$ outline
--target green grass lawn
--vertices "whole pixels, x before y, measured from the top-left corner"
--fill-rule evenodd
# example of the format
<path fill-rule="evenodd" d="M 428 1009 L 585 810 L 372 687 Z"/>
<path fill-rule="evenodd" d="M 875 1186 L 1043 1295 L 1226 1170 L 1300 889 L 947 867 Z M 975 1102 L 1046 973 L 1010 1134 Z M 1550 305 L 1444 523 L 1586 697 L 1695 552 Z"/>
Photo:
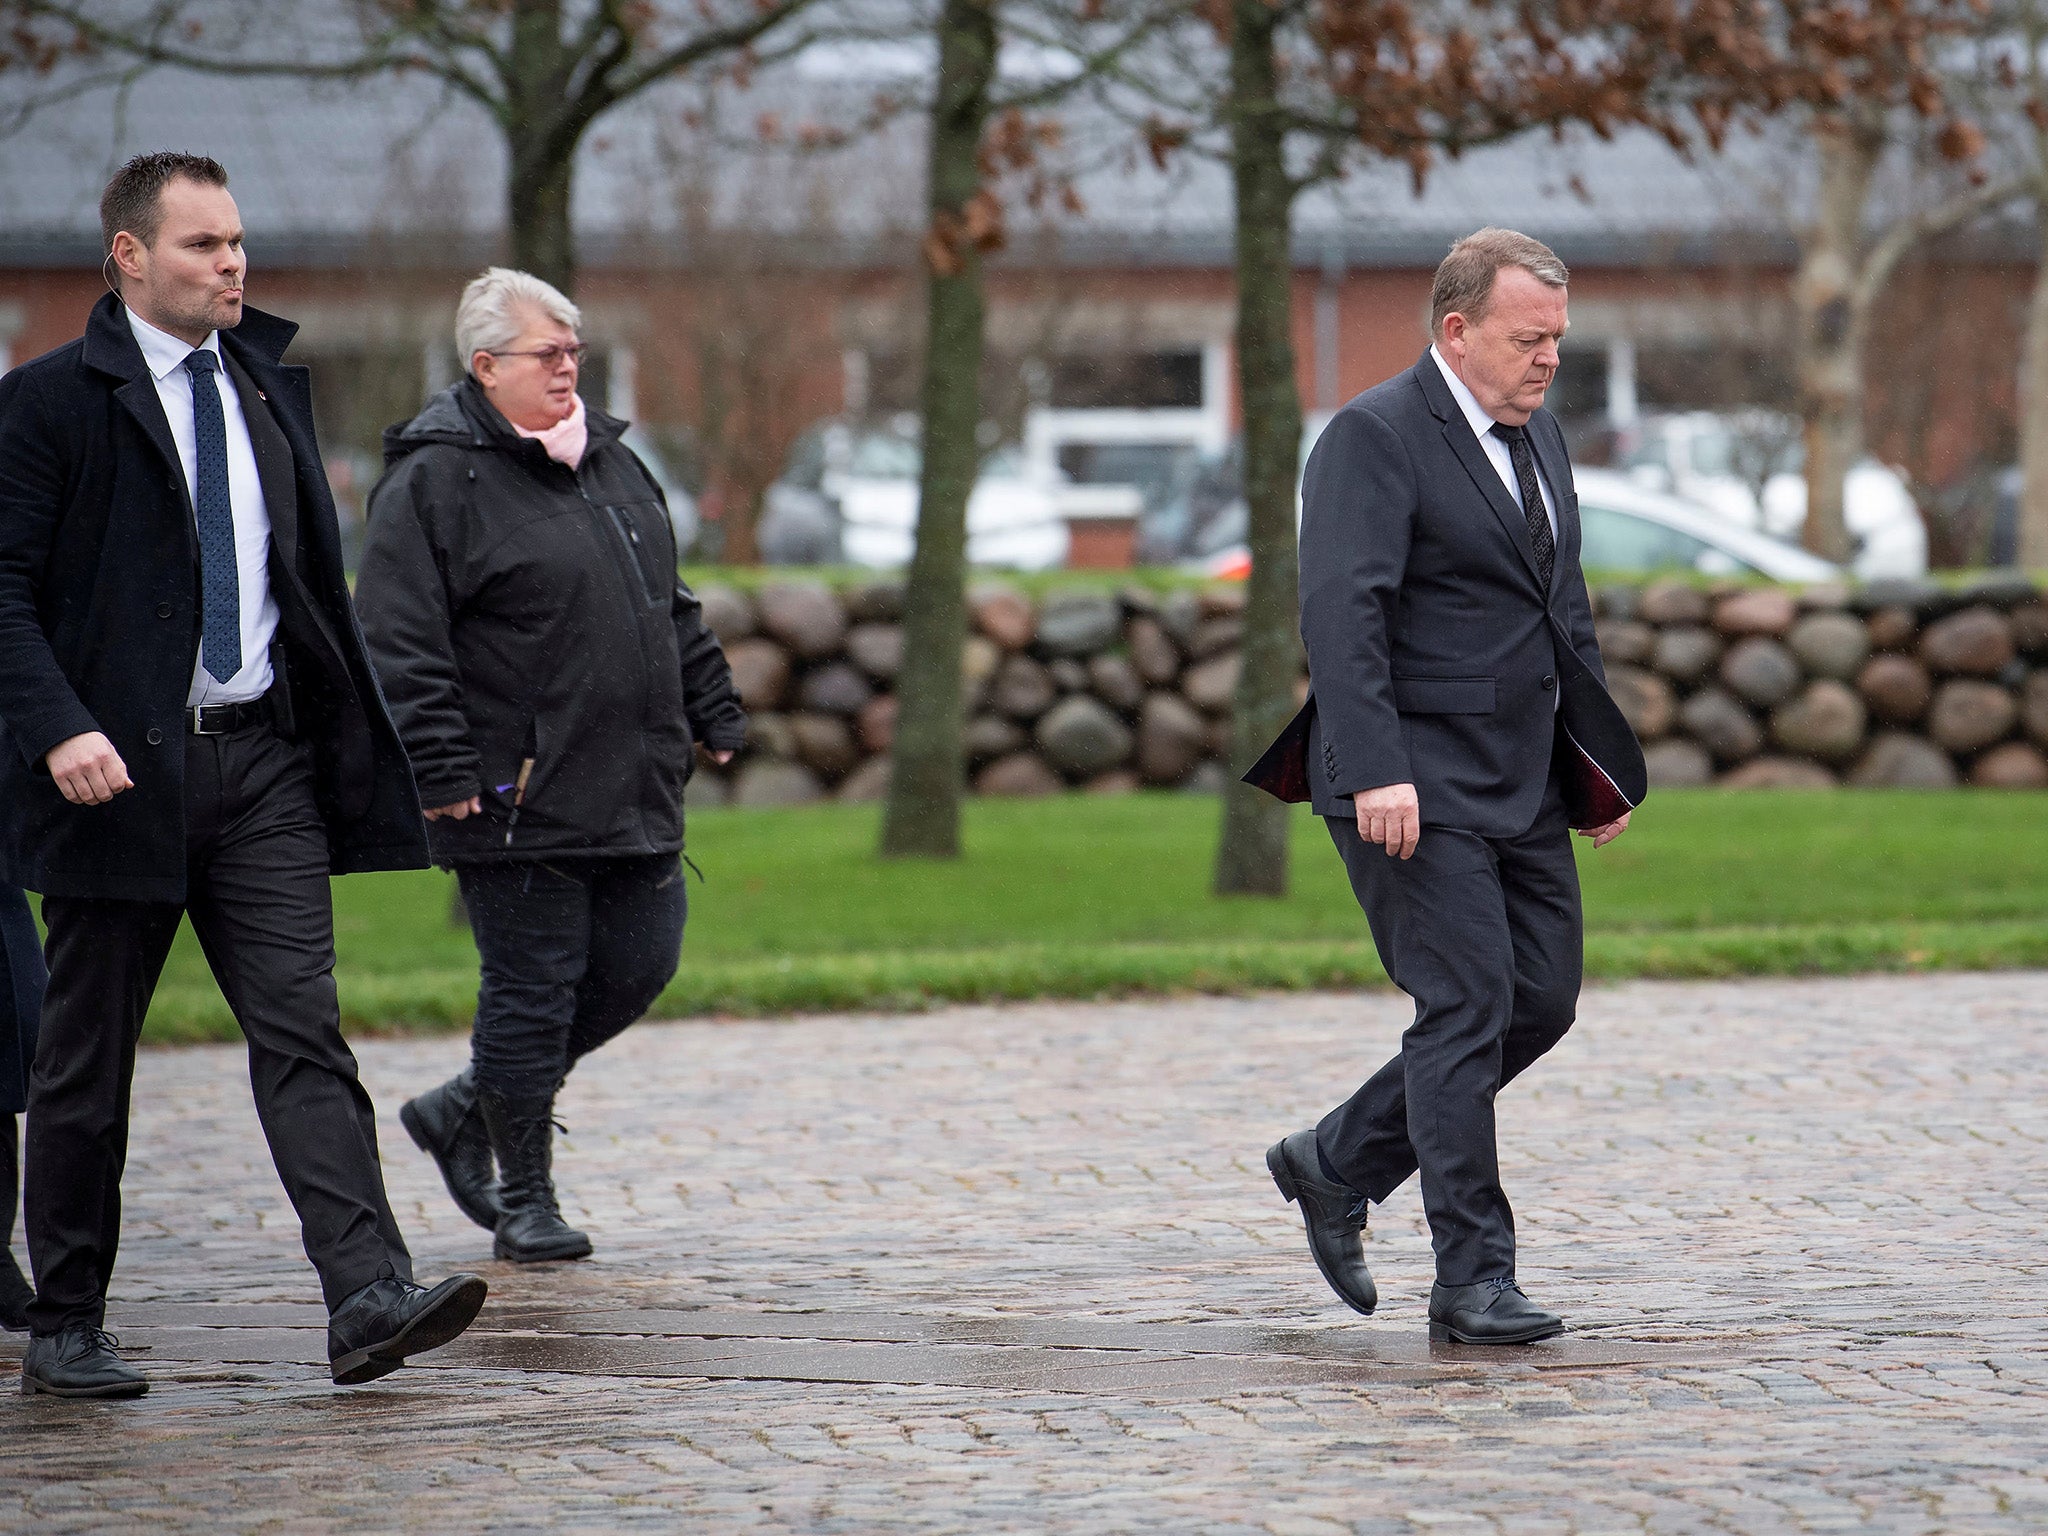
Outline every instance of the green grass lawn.
<path fill-rule="evenodd" d="M 1296 822 L 1293 892 L 1286 900 L 1216 899 L 1207 893 L 1218 806 L 1208 798 L 1149 796 L 970 803 L 964 858 L 954 864 L 884 863 L 873 859 L 876 807 L 701 811 L 690 819 L 690 848 L 708 882 L 691 882 L 692 911 L 681 971 L 656 1012 L 670 1016 L 825 1008 L 896 1008 L 943 1000 L 1385 984 L 1322 824 L 1303 811 Z M 1623 839 L 1596 854 L 1579 844 L 1586 891 L 1589 969 L 1597 976 L 1705 976 L 2048 964 L 2048 795 L 1973 792 L 1659 792 Z M 348 877 L 335 884 L 343 1011 L 357 1028 L 444 1028 L 464 1024 L 474 1003 L 475 956 L 467 934 L 447 923 L 450 876 L 427 872 Z M 172 958 L 149 1027 L 157 1040 L 231 1037 L 233 1027 L 187 930 Z"/>

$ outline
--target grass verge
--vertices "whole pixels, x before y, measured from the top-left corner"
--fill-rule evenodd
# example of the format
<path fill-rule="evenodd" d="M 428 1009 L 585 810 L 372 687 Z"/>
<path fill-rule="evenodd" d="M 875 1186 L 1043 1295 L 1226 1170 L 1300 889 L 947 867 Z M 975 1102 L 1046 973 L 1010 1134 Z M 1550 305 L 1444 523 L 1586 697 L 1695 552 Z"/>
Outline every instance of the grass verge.
<path fill-rule="evenodd" d="M 1377 986 L 1387 984 L 1323 827 L 1307 814 L 1296 820 L 1292 891 L 1285 900 L 1219 900 L 1206 891 L 1217 823 L 1215 801 L 1164 795 L 970 804 L 964 857 L 945 864 L 876 861 L 874 807 L 701 813 L 691 820 L 691 847 L 710 882 L 690 885 L 693 907 L 682 969 L 655 1011 L 665 1017 L 916 1008 L 934 1003 Z M 1623 840 L 1596 855 L 1580 844 L 1591 977 L 1719 977 L 2048 966 L 2048 795 L 1698 791 L 1658 794 Z M 336 884 L 338 972 L 344 1016 L 358 1033 L 462 1029 L 475 1006 L 475 953 L 466 932 L 448 922 L 450 877 L 428 871 L 346 878 Z M 146 1037 L 157 1042 L 234 1038 L 234 1026 L 188 931 L 181 934 L 153 1008 Z"/>

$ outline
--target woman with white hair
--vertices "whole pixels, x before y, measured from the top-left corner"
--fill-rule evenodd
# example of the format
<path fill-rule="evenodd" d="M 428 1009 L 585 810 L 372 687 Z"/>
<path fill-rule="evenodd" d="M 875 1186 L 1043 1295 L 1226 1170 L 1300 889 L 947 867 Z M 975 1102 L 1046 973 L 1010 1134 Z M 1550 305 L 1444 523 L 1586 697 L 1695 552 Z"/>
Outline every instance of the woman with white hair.
<path fill-rule="evenodd" d="M 467 375 L 385 436 L 386 471 L 372 494 L 357 604 L 375 665 L 411 758 L 435 861 L 456 871 L 480 952 L 481 978 L 470 1069 L 403 1106 L 401 1123 L 436 1160 L 459 1207 L 493 1232 L 496 1257 L 520 1262 L 587 1257 L 590 1240 L 561 1220 L 551 1173 L 552 1110 L 557 1090 L 576 1061 L 640 1017 L 675 973 L 685 921 L 683 790 L 698 742 L 723 762 L 745 741 L 745 717 L 723 653 L 678 574 L 670 522 L 658 483 L 620 438 L 626 426 L 578 396 L 581 313 L 561 292 L 531 274 L 492 267 L 465 288 L 455 328 Z"/>

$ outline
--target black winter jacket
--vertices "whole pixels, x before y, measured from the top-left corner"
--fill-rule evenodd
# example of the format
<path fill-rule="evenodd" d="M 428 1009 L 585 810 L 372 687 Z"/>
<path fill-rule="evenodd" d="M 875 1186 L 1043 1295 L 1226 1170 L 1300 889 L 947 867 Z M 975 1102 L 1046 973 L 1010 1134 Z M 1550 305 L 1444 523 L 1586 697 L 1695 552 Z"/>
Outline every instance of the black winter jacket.
<path fill-rule="evenodd" d="M 429 822 L 433 857 L 442 864 L 522 858 L 668 853 L 683 847 L 683 787 L 693 767 L 693 736 L 714 750 L 738 749 L 745 739 L 745 717 L 719 643 L 703 624 L 700 603 L 678 579 L 671 527 L 658 485 L 620 438 L 626 424 L 591 408 L 588 447 L 575 472 L 548 458 L 538 442 L 520 436 L 467 377 L 431 399 L 416 418 L 385 433 L 386 471 L 373 492 L 356 599 L 370 650 L 413 763 L 422 805 L 435 808 L 482 795 L 483 816 Z M 516 790 L 523 760 L 534 760 L 522 799 Z"/>

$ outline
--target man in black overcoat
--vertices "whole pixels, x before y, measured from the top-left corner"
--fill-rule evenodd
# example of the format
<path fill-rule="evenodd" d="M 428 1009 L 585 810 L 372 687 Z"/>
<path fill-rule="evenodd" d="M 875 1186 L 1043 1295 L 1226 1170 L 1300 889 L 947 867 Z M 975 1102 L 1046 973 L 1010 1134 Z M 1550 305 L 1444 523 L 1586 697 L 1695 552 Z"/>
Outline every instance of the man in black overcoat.
<path fill-rule="evenodd" d="M 111 293 L 93 308 L 84 336 L 0 379 L 0 878 L 42 893 L 50 974 L 27 1107 L 24 1214 L 36 1284 L 22 1390 L 64 1396 L 140 1396 L 148 1387 L 101 1328 L 118 1238 L 130 1085 L 139 1031 L 182 915 L 187 915 L 247 1040 L 256 1108 L 330 1310 L 329 1365 L 337 1383 L 373 1380 L 463 1331 L 483 1304 L 484 1281 L 460 1274 L 429 1290 L 418 1285 L 384 1192 L 372 1106 L 339 1028 L 329 873 L 424 866 L 427 849 L 410 769 L 368 663 L 343 576 L 337 521 L 314 436 L 308 374 L 279 360 L 296 327 L 243 305 L 243 230 L 221 166 L 203 157 L 157 153 L 134 158 L 110 181 L 100 205 Z"/>
<path fill-rule="evenodd" d="M 1564 1325 L 1519 1290 L 1513 1221 L 1496 1158 L 1495 1093 L 1559 1041 L 1573 1021 L 1582 972 L 1582 913 L 1569 833 L 1576 826 L 1599 847 L 1622 832 L 1645 787 L 1641 752 L 1605 689 L 1580 557 L 1576 499 L 1562 433 L 1543 405 L 1566 323 L 1566 269 L 1535 239 L 1490 228 L 1457 243 L 1435 276 L 1431 348 L 1413 368 L 1352 400 L 1326 428 L 1307 461 L 1300 559 L 1302 628 L 1311 672 L 1311 700 L 1247 779 L 1314 808 L 1330 829 L 1389 975 L 1416 1003 L 1399 1054 L 1315 1127 L 1296 1132 L 1269 1150 L 1268 1166 L 1286 1199 L 1301 1201 L 1312 1254 L 1328 1283 L 1357 1311 L 1371 1313 L 1378 1297 L 1359 1242 L 1367 1211 L 1418 1171 L 1437 1264 L 1429 1311 L 1433 1337 L 1482 1344 L 1534 1342 Z"/>

